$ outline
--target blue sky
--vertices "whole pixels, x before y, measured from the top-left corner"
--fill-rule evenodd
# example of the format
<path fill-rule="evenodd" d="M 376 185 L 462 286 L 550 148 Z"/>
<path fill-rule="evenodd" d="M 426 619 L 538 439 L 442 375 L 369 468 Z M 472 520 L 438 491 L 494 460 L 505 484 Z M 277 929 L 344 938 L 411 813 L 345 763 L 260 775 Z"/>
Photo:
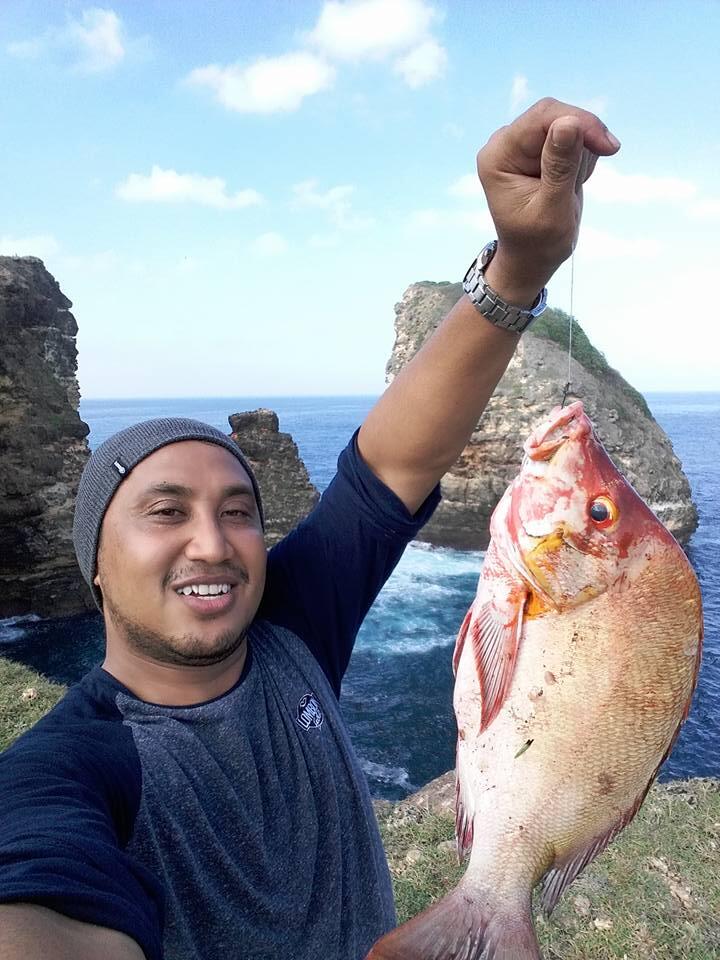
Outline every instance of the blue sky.
<path fill-rule="evenodd" d="M 626 378 L 642 390 L 720 389 L 720 298 L 716 281 L 720 260 L 720 129 L 720 2 L 426 2 L 422 0 L 348 0 L 344 2 L 237 2 L 149 0 L 93 6 L 86 3 L 3 0 L 0 22 L 0 77 L 5 95 L 0 113 L 0 253 L 40 255 L 71 299 L 79 326 L 79 379 L 84 396 L 149 396 L 380 393 L 393 340 L 394 305 L 414 280 L 457 280 L 494 231 L 474 174 L 475 153 L 492 132 L 544 94 L 594 109 L 624 144 L 618 156 L 600 164 L 589 188 L 575 267 L 574 312 L 592 339 Z M 563 267 L 550 286 L 550 304 L 569 309 L 569 267 Z"/>

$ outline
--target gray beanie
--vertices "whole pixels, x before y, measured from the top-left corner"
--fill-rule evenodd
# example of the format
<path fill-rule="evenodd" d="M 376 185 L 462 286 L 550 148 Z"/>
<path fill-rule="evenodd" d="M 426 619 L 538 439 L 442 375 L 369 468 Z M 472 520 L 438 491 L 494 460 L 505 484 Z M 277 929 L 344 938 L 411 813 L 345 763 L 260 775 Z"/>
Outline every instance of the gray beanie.
<path fill-rule="evenodd" d="M 184 418 L 159 418 L 138 423 L 115 434 L 106 440 L 93 452 L 82 473 L 76 501 L 73 528 L 73 541 L 80 569 L 92 592 L 97 605 L 102 610 L 101 592 L 93 582 L 97 571 L 97 555 L 101 524 L 111 500 L 125 476 L 141 461 L 157 450 L 171 443 L 192 440 L 214 443 L 225 448 L 241 463 L 251 480 L 261 521 L 264 528 L 264 518 L 260 493 L 253 471 L 236 443 L 228 436 L 211 426 L 196 420 Z"/>

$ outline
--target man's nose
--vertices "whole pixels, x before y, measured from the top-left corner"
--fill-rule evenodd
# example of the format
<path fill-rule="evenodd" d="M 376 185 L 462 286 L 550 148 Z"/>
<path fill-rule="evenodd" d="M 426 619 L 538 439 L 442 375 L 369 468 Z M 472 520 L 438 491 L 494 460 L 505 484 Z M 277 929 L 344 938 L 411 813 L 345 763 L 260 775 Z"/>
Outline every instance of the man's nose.
<path fill-rule="evenodd" d="M 226 537 L 221 523 L 214 514 L 204 513 L 196 516 L 193 521 L 191 531 L 185 550 L 186 555 L 189 560 L 200 560 L 210 564 L 216 564 L 228 560 L 232 554 L 232 547 Z"/>

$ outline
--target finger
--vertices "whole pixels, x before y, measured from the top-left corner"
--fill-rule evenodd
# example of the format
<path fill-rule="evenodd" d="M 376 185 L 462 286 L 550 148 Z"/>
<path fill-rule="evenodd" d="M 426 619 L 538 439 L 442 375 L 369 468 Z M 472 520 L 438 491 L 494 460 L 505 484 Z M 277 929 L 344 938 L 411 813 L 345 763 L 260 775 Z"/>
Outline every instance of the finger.
<path fill-rule="evenodd" d="M 598 159 L 598 156 L 587 149 L 583 147 L 580 164 L 575 185 L 576 190 L 580 188 L 591 176 L 595 168 Z"/>
<path fill-rule="evenodd" d="M 584 156 L 582 128 L 575 116 L 563 116 L 555 121 L 550 128 L 541 155 L 541 191 L 554 196 L 563 195 L 569 197 L 573 195 L 581 172 L 582 161 Z"/>
<path fill-rule="evenodd" d="M 570 116 L 575 117 L 582 132 L 584 146 L 600 157 L 617 153 L 620 144 L 596 115 L 584 110 L 551 98 L 545 98 L 532 106 L 511 124 L 496 133 L 486 148 L 487 154 L 485 161 L 492 165 L 499 152 L 520 172 L 530 175 L 537 175 L 539 161 L 551 126 L 559 117 Z"/>

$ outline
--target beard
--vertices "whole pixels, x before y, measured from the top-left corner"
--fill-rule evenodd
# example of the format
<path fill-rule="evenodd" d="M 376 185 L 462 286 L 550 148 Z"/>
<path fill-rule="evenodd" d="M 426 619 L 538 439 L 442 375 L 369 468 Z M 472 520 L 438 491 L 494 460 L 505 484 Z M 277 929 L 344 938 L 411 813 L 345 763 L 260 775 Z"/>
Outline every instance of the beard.
<path fill-rule="evenodd" d="M 191 634 L 171 636 L 158 633 L 134 621 L 121 612 L 106 593 L 103 597 L 103 605 L 114 626 L 124 637 L 128 645 L 135 653 L 159 663 L 181 666 L 210 666 L 221 662 L 229 657 L 240 648 L 247 635 L 247 625 L 240 629 L 221 633 L 210 641 Z"/>

